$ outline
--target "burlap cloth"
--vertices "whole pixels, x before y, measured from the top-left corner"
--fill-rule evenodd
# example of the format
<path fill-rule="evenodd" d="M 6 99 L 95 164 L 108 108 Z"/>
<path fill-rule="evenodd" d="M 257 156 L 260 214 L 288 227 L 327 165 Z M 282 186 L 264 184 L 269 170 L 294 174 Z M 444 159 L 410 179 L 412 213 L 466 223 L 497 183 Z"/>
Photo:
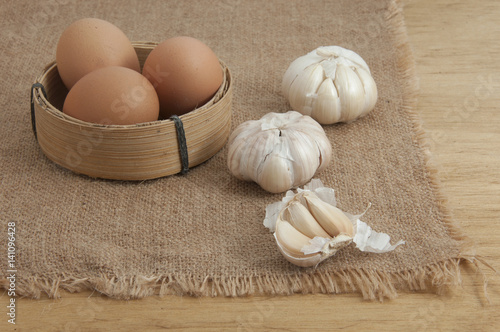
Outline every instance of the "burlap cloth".
<path fill-rule="evenodd" d="M 431 166 L 415 107 L 417 88 L 413 62 L 399 5 L 391 1 L 267 1 L 60 1 L 14 1 L 1 4 L 1 95 L 0 99 L 1 183 L 0 219 L 2 223 L 0 259 L 2 285 L 7 288 L 7 221 L 16 222 L 16 289 L 18 295 L 37 297 L 44 293 L 51 297 L 61 296 L 60 289 L 78 291 L 89 288 L 116 298 L 137 298 L 155 294 L 186 294 L 202 296 L 237 296 L 260 293 L 269 294 L 361 292 L 365 298 L 395 297 L 398 290 L 434 289 L 459 282 L 459 264 L 465 256 L 465 240 L 453 225 L 440 191 L 438 180 Z M 281 77 L 292 60 L 322 45 L 339 45 L 355 51 L 366 60 L 378 85 L 379 99 L 375 110 L 366 117 L 350 124 L 324 126 L 333 147 L 333 163 L 316 177 L 336 190 L 339 206 L 348 212 L 359 213 L 372 203 L 363 220 L 376 230 L 388 233 L 394 241 L 404 239 L 406 244 L 387 254 L 361 253 L 352 245 L 316 268 L 302 269 L 289 264 L 278 251 L 273 236 L 263 225 L 266 205 L 281 199 L 283 194 L 269 194 L 255 184 L 239 181 L 230 174 L 226 166 L 227 148 L 223 149 L 210 160 L 182 175 L 141 182 L 107 181 L 77 175 L 53 163 L 43 155 L 32 132 L 29 111 L 29 87 L 45 65 L 54 60 L 57 41 L 66 26 L 81 17 L 99 17 L 118 25 L 132 40 L 157 41 L 179 35 L 193 36 L 207 43 L 229 67 L 234 77 L 233 127 L 246 120 L 259 118 L 269 112 L 283 112 L 289 109 L 280 91 Z"/>

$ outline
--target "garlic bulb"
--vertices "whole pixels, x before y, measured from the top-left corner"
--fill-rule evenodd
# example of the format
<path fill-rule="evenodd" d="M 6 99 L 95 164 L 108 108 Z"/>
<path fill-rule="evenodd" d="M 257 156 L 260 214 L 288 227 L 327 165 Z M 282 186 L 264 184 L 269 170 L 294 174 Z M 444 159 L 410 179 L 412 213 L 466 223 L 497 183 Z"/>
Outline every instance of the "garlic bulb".
<path fill-rule="evenodd" d="M 331 124 L 339 122 L 350 122 L 369 113 L 375 106 L 378 96 L 376 84 L 365 61 L 356 53 L 338 46 L 323 46 L 293 61 L 285 72 L 282 83 L 282 92 L 289 102 L 292 109 L 296 110 L 305 115 L 309 115 L 321 124 Z"/>
<path fill-rule="evenodd" d="M 268 113 L 259 120 L 252 120 L 242 123 L 231 133 L 228 143 L 228 157 L 227 164 L 229 169 L 234 176 L 242 180 L 256 182 L 264 189 L 272 193 L 279 193 L 304 184 L 310 180 L 316 172 L 320 171 L 328 165 L 331 159 L 332 147 L 321 125 L 311 118 L 294 111 L 290 111 L 286 113 Z"/>
<path fill-rule="evenodd" d="M 364 214 L 355 216 L 344 212 L 336 207 L 335 193 L 333 189 L 324 187 L 320 180 L 314 179 L 302 189 L 298 188 L 296 193 L 288 191 L 282 201 L 273 203 L 267 206 L 264 225 L 272 231 L 279 250 L 286 260 L 294 264 L 303 267 L 315 266 L 326 259 L 334 255 L 341 249 L 352 243 L 356 243 L 356 248 L 362 251 L 376 253 L 383 253 L 394 250 L 398 246 L 405 243 L 401 241 L 391 246 L 389 234 L 374 232 L 368 225 L 358 219 Z"/>

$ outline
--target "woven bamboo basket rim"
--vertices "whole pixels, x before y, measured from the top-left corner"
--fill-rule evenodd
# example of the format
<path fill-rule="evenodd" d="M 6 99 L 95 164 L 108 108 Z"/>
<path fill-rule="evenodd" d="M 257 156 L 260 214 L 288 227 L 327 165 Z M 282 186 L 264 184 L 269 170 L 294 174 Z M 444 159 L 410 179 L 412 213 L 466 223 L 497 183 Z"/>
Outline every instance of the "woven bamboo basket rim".
<path fill-rule="evenodd" d="M 182 171 L 182 162 L 179 152 L 179 144 L 176 124 L 170 119 L 127 125 L 108 125 L 85 122 L 63 113 L 51 101 L 61 97 L 65 89 L 57 70 L 57 64 L 53 61 L 45 67 L 35 81 L 46 87 L 43 92 L 41 87 L 33 87 L 34 121 L 34 129 L 40 146 L 47 157 L 63 167 L 92 177 L 123 180 L 143 180 L 175 174 Z M 210 101 L 196 109 L 180 116 L 184 129 L 190 168 L 208 160 L 223 147 L 229 136 L 231 118 L 232 80 L 229 68 L 220 60 L 223 73 L 223 83 Z M 89 152 L 81 156 L 81 160 L 77 165 L 69 163 L 63 151 L 77 151 L 83 142 L 89 145 L 89 135 L 100 137 L 100 143 Z M 133 42 L 142 67 L 146 57 L 158 43 L 152 42 Z"/>

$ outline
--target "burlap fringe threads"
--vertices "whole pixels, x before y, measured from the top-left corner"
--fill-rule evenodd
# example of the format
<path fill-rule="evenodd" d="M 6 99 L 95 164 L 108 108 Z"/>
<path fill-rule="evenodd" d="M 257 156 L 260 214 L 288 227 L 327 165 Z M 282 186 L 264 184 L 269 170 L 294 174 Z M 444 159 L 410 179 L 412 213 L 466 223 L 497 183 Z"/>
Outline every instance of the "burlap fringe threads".
<path fill-rule="evenodd" d="M 369 271 L 356 269 L 351 269 L 335 272 L 314 272 L 310 274 L 303 273 L 293 274 L 286 277 L 270 275 L 248 277 L 200 278 L 193 276 L 181 278 L 171 275 L 163 277 L 135 277 L 117 277 L 103 274 L 92 278 L 76 278 L 63 275 L 51 277 L 46 276 L 34 277 L 19 280 L 17 286 L 18 293 L 33 298 L 40 298 L 44 293 L 50 298 L 59 298 L 61 289 L 73 293 L 88 289 L 92 289 L 100 293 L 113 298 L 129 300 L 155 295 L 226 296 L 230 297 L 245 296 L 257 294 L 284 295 L 290 295 L 298 293 L 307 294 L 334 294 L 356 292 L 360 292 L 365 300 L 381 300 L 385 298 L 396 299 L 398 290 L 420 291 L 432 288 L 438 289 L 446 285 L 459 285 L 460 275 L 459 260 L 450 260 L 415 271 L 404 271 L 397 273 L 386 273 L 374 270 Z"/>

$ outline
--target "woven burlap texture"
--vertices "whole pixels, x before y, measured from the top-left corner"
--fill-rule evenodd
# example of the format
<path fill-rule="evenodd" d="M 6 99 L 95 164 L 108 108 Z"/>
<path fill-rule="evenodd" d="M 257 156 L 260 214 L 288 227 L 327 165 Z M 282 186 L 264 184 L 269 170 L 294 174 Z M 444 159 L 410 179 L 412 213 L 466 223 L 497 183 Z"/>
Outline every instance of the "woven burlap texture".
<path fill-rule="evenodd" d="M 368 299 L 396 297 L 398 290 L 421 290 L 459 283 L 459 263 L 463 260 L 466 241 L 454 226 L 444 202 L 415 109 L 417 88 L 413 61 L 399 4 L 392 1 L 124 1 L 83 2 L 67 1 L 10 2 L 2 5 L 1 66 L 1 190 L 0 218 L 3 234 L 7 234 L 7 221 L 16 222 L 16 242 L 17 294 L 36 298 L 45 293 L 51 297 L 59 297 L 62 289 L 73 291 L 92 289 L 112 297 L 126 299 L 161 294 L 186 294 L 198 296 L 239 296 L 258 293 L 273 294 L 358 292 Z M 47 160 L 32 133 L 29 110 L 30 85 L 45 65 L 54 60 L 57 41 L 64 28 L 80 17 L 97 17 L 116 24 L 132 40 L 159 42 L 172 36 L 187 35 L 203 40 L 229 67 L 234 77 L 233 128 L 244 121 L 259 118 L 269 112 L 286 112 L 289 107 L 280 90 L 281 78 L 290 62 L 319 46 L 338 45 L 355 51 L 366 60 L 378 85 L 379 97 L 375 110 L 366 117 L 352 123 L 323 126 L 333 146 L 333 160 L 327 169 L 315 176 L 336 190 L 339 207 L 348 212 L 359 213 L 372 204 L 363 219 L 374 229 L 389 234 L 394 241 L 404 239 L 406 244 L 387 254 L 363 253 L 351 246 L 315 268 L 298 268 L 287 262 L 278 251 L 273 236 L 262 224 L 267 204 L 280 200 L 284 195 L 267 193 L 254 183 L 242 182 L 231 175 L 226 166 L 227 147 L 203 164 L 191 169 L 187 174 L 140 182 L 101 180 L 75 174 Z M 2 285 L 6 287 L 7 259 L 0 261 Z M 0 257 L 7 257 L 6 236 L 1 236 Z"/>

